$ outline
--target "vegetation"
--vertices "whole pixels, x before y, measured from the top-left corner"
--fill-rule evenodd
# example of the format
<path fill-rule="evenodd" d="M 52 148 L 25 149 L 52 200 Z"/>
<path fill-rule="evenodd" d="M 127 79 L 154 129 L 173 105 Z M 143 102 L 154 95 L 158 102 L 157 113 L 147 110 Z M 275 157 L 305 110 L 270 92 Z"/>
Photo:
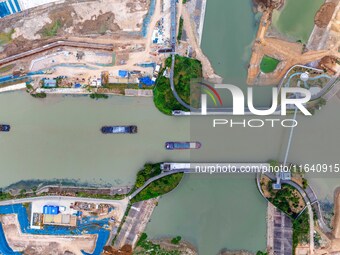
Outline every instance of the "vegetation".
<path fill-rule="evenodd" d="M 148 240 L 147 241 L 148 237 L 146 233 L 143 233 L 140 238 L 137 244 L 137 248 L 134 254 L 138 254 L 142 255 L 146 254 L 151 255 L 178 255 L 182 254 L 180 252 L 175 250 L 169 251 L 161 248 L 161 246 L 152 242 Z"/>
<path fill-rule="evenodd" d="M 178 94 L 182 100 L 189 104 L 190 102 L 190 83 L 191 79 L 199 78 L 202 77 L 202 65 L 198 60 L 180 56 L 176 55 L 175 63 L 174 78 L 175 87 Z M 162 75 L 165 69 L 161 70 L 154 89 L 154 102 L 157 108 L 162 112 L 170 116 L 173 110 L 181 110 L 185 111 L 188 110 L 178 102 L 173 95 L 170 85 L 170 80 Z M 171 64 L 171 57 L 166 59 L 165 68 L 170 68 Z"/>
<path fill-rule="evenodd" d="M 169 192 L 176 188 L 182 179 L 183 175 L 183 173 L 178 173 L 170 175 L 169 175 L 155 181 L 150 184 L 136 196 L 133 198 L 131 202 L 134 203 L 139 201 L 146 200 L 160 196 Z"/>
<path fill-rule="evenodd" d="M 316 104 L 316 106 L 314 106 L 318 109 L 326 105 L 327 101 L 323 98 L 320 98 Z"/>
<path fill-rule="evenodd" d="M 303 177 L 302 182 L 303 189 L 306 189 L 308 185 L 308 180 L 304 178 Z"/>
<path fill-rule="evenodd" d="M 268 163 L 270 166 L 274 168 L 275 167 L 280 166 L 280 162 L 276 160 L 269 160 Z"/>
<path fill-rule="evenodd" d="M 279 190 L 274 190 L 272 187 L 272 181 L 269 181 L 268 184 L 267 189 L 271 196 L 267 199 L 274 205 L 293 219 L 295 219 L 302 208 L 299 208 L 300 201 L 301 197 L 296 194 L 299 194 L 297 190 L 293 187 L 289 185 L 285 184 L 282 184 L 282 188 Z"/>
<path fill-rule="evenodd" d="M 134 189 L 137 189 L 144 185 L 145 182 L 149 179 L 160 174 L 161 173 L 160 164 L 161 163 L 153 164 L 148 163 L 146 164 L 145 164 L 143 169 L 138 172 Z"/>
<path fill-rule="evenodd" d="M 12 36 L 15 31 L 14 29 L 10 30 L 8 33 L 4 32 L 0 32 L 0 46 L 3 45 L 10 43 L 12 40 Z"/>
<path fill-rule="evenodd" d="M 300 217 L 294 220 L 293 223 L 293 254 L 295 254 L 295 249 L 299 243 L 307 243 L 309 240 L 309 215 L 307 210 L 305 210 L 300 216 Z"/>
<path fill-rule="evenodd" d="M 0 192 L 0 201 L 7 200 L 9 200 L 13 198 L 10 193 L 5 192 L 1 191 Z"/>
<path fill-rule="evenodd" d="M 91 95 L 90 93 L 90 98 L 93 99 L 98 99 L 96 100 L 101 99 L 107 99 L 108 97 L 109 96 L 105 94 L 93 93 Z"/>
<path fill-rule="evenodd" d="M 62 26 L 62 24 L 61 20 L 57 20 L 55 21 L 49 25 L 44 28 L 42 32 L 42 35 L 45 37 L 53 37 L 57 35 L 58 31 Z"/>
<path fill-rule="evenodd" d="M 9 71 L 14 68 L 14 66 L 17 64 L 11 64 L 1 67 L 0 68 L 0 73 L 4 73 Z M 1 45 L 1 41 L 0 43 Z"/>
<path fill-rule="evenodd" d="M 32 93 L 31 95 L 36 98 L 46 98 L 47 96 L 48 95 L 44 92 L 41 92 L 37 93 Z"/>
<path fill-rule="evenodd" d="M 33 91 L 34 90 L 33 86 L 29 83 L 26 83 L 27 92 L 29 92 L 29 93 Z"/>
<path fill-rule="evenodd" d="M 258 255 L 267 255 L 269 253 L 265 252 L 259 251 L 255 254 Z"/>
<path fill-rule="evenodd" d="M 118 93 L 124 95 L 125 93 L 125 89 L 139 89 L 139 85 L 136 83 L 117 83 L 111 84 L 113 83 L 106 83 L 108 84 L 103 84 L 103 88 L 111 90 L 113 92 Z M 152 86 L 148 87 L 149 86 L 144 86 L 141 88 L 146 89 L 150 89 L 154 88 Z"/>
<path fill-rule="evenodd" d="M 274 71 L 276 68 L 280 61 L 274 58 L 268 56 L 264 56 L 260 64 L 260 68 L 262 72 L 266 73 L 270 73 Z"/>
<path fill-rule="evenodd" d="M 100 199 L 104 199 L 119 200 L 125 198 L 125 195 L 118 195 L 100 194 L 92 194 L 85 192 L 76 192 L 76 197 L 82 197 L 91 198 Z"/>
<path fill-rule="evenodd" d="M 183 29 L 184 21 L 182 17 L 180 17 L 179 25 L 179 29 L 177 39 L 177 40 L 179 43 L 182 37 L 183 31 Z"/>
<path fill-rule="evenodd" d="M 178 245 L 180 242 L 182 238 L 180 237 L 182 236 L 176 236 L 178 237 L 174 237 L 171 241 L 172 244 Z"/>

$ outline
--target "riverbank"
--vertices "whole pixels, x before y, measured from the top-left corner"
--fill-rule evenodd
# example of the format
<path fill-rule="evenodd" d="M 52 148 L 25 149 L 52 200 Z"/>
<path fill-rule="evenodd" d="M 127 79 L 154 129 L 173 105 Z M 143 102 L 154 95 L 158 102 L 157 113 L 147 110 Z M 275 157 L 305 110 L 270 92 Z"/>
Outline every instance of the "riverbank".
<path fill-rule="evenodd" d="M 315 24 L 313 30 L 307 43 L 306 48 L 310 50 L 319 50 L 334 47 L 334 43 L 339 45 L 338 35 L 340 27 L 339 23 L 340 19 L 340 13 L 339 15 L 340 5 L 340 0 L 326 0 L 317 13 L 315 17 Z"/>
<path fill-rule="evenodd" d="M 151 240 L 152 243 L 160 245 L 161 248 L 166 250 L 169 251 L 179 251 L 181 255 L 198 255 L 198 253 L 195 247 L 190 243 L 184 240 L 182 240 L 178 243 L 180 244 L 173 244 L 172 240 L 174 240 L 171 238 L 161 238 L 163 239 L 159 239 Z"/>

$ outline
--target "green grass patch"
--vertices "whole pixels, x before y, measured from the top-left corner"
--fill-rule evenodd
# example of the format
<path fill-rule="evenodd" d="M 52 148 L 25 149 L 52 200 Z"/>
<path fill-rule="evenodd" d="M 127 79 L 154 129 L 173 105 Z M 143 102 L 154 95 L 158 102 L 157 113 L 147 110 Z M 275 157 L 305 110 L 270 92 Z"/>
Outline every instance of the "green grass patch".
<path fill-rule="evenodd" d="M 0 35 L 0 46 L 3 45 L 11 43 L 12 39 L 12 36 L 15 31 L 14 29 L 11 29 L 11 31 L 7 33 L 5 32 L 1 32 Z"/>
<path fill-rule="evenodd" d="M 266 73 L 270 73 L 274 71 L 277 67 L 280 62 L 280 61 L 274 58 L 268 56 L 264 56 L 260 64 L 260 68 L 262 72 Z"/>
<path fill-rule="evenodd" d="M 53 37 L 57 35 L 58 31 L 62 26 L 62 22 L 59 20 L 57 20 L 52 23 L 46 26 L 45 27 L 42 32 L 42 35 L 45 37 Z"/>
<path fill-rule="evenodd" d="M 1 75 L 3 73 L 5 73 L 9 71 L 14 68 L 16 64 L 11 64 L 1 67 L 0 66 L 0 71 Z"/>
<path fill-rule="evenodd" d="M 178 94 L 186 103 L 190 104 L 190 83 L 191 79 L 199 78 L 202 77 L 202 65 L 198 60 L 180 56 L 176 55 L 175 61 L 174 78 L 175 87 Z M 164 68 L 160 73 L 159 77 L 157 78 L 154 90 L 154 102 L 156 107 L 162 112 L 168 115 L 171 115 L 173 110 L 181 110 L 186 111 L 188 110 L 179 103 L 175 98 L 172 93 L 169 79 L 163 76 Z M 171 63 L 171 57 L 166 59 L 165 67 L 170 69 Z"/>
<path fill-rule="evenodd" d="M 181 40 L 183 32 L 183 29 L 184 21 L 182 17 L 180 17 L 179 25 L 179 29 L 177 37 L 177 41 L 179 42 Z"/>
<path fill-rule="evenodd" d="M 136 196 L 133 198 L 131 202 L 134 203 L 139 201 L 146 200 L 157 197 L 161 195 L 163 195 L 171 191 L 176 188 L 182 179 L 183 177 L 183 173 L 177 173 L 175 174 L 169 175 L 157 180 L 153 182 L 149 185 Z"/>

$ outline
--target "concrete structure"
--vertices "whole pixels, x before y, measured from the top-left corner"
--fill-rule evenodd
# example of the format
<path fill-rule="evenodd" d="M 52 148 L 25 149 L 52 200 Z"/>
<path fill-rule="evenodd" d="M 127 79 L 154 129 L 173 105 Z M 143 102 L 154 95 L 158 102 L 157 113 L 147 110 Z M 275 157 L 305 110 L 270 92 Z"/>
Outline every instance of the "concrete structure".
<path fill-rule="evenodd" d="M 22 8 L 22 10 L 24 10 L 36 7 L 41 5 L 53 3 L 61 3 L 65 1 L 61 0 L 17 0 Z"/>
<path fill-rule="evenodd" d="M 6 1 L 0 0 L 0 18 L 2 18 L 9 15 L 16 13 L 21 11 L 21 8 L 19 3 L 18 0 L 4 0 Z"/>
<path fill-rule="evenodd" d="M 275 254 L 287 255 L 291 255 L 293 251 L 292 242 L 292 236 L 293 232 L 292 227 L 292 222 L 290 218 L 282 212 L 276 208 L 270 203 L 268 203 L 267 218 L 267 246 L 268 254 L 272 255 Z"/>
<path fill-rule="evenodd" d="M 57 86 L 57 81 L 54 79 L 45 79 L 43 80 L 44 84 L 43 86 L 46 88 L 56 88 Z"/>
<path fill-rule="evenodd" d="M 300 76 L 300 79 L 305 82 L 308 81 L 309 77 L 309 75 L 306 71 L 304 74 L 303 72 Z"/>

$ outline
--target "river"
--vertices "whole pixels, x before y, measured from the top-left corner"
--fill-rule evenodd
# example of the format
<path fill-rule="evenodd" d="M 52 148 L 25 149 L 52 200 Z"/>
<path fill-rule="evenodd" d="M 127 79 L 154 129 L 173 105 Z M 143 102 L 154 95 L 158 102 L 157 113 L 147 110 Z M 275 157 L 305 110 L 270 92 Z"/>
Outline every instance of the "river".
<path fill-rule="evenodd" d="M 189 134 L 189 119 L 176 118 L 172 119 L 160 114 L 153 104 L 152 99 L 122 97 L 116 96 L 109 99 L 96 101 L 86 97 L 70 97 L 50 96 L 45 100 L 38 100 L 33 98 L 25 92 L 0 94 L 0 120 L 4 123 L 10 123 L 12 127 L 11 133 L 0 133 L 0 148 L 2 176 L 0 180 L 0 186 L 5 186 L 22 179 L 36 179 L 69 178 L 100 184 L 112 183 L 122 185 L 134 183 L 136 172 L 147 162 L 157 162 L 165 160 L 188 160 L 189 152 L 178 152 L 169 153 L 164 149 L 164 142 L 171 140 L 185 140 Z M 101 135 L 100 128 L 104 125 L 122 125 L 124 124 L 136 124 L 139 130 L 137 135 Z"/>

